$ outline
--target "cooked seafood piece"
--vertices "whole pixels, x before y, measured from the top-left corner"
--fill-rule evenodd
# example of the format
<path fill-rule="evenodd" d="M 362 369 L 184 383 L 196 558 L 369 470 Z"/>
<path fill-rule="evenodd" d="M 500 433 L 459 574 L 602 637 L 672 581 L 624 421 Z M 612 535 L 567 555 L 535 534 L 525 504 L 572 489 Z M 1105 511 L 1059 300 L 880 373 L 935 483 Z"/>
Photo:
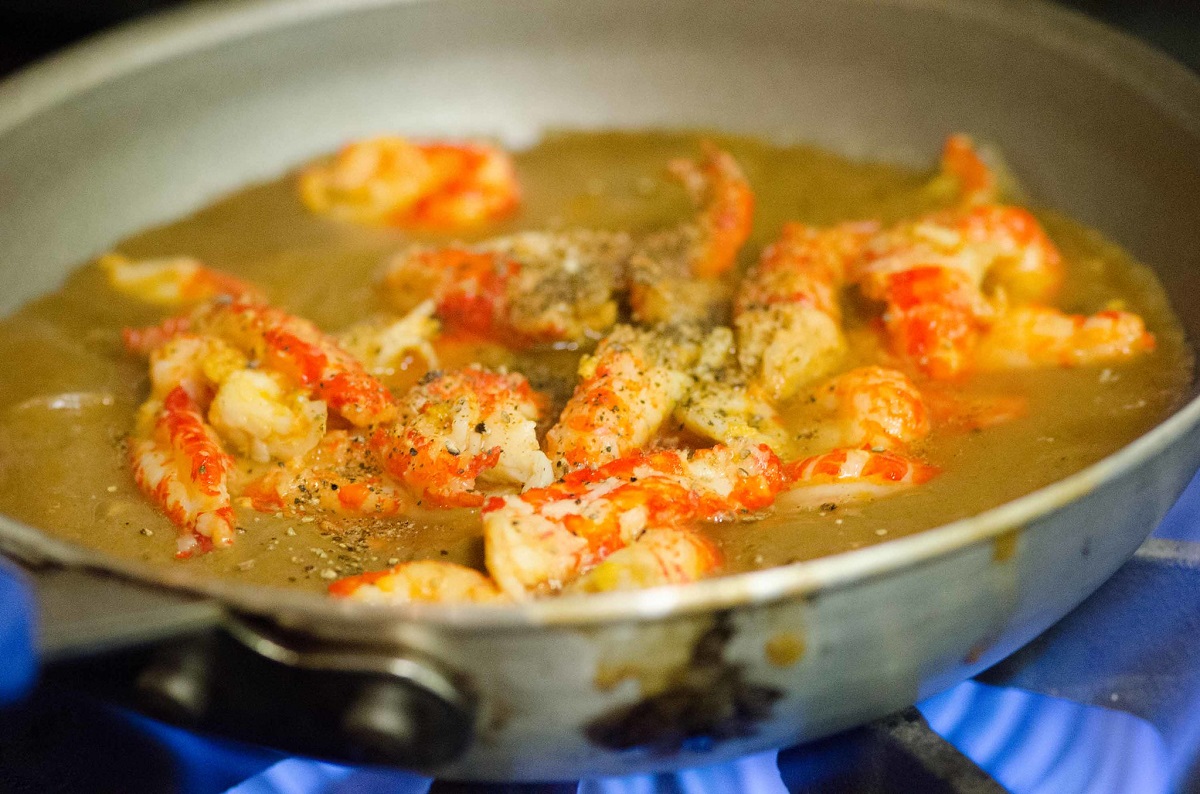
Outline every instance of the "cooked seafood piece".
<path fill-rule="evenodd" d="M 559 473 L 582 467 L 596 467 L 629 454 L 648 443 L 687 392 L 692 381 L 688 371 L 699 353 L 699 334 L 692 328 L 676 327 L 648 330 L 622 325 L 615 328 L 600 344 L 593 355 L 584 357 L 579 366 L 579 382 L 556 423 L 547 434 L 547 453 Z"/>
<path fill-rule="evenodd" d="M 734 306 L 734 322 L 737 332 L 739 361 L 750 377 L 759 383 L 771 400 L 787 400 L 806 384 L 835 370 L 845 355 L 847 345 L 843 334 L 840 295 L 848 267 L 860 254 L 865 243 L 880 228 L 876 222 L 866 221 L 819 229 L 792 222 L 785 225 L 778 240 L 766 248 L 759 261 L 742 282 Z"/>
<path fill-rule="evenodd" d="M 129 457 L 134 477 L 141 490 L 155 503 L 179 530 L 176 556 L 182 557 L 232 544 L 235 530 L 235 520 L 228 490 L 228 474 L 232 461 L 222 448 L 213 430 L 205 421 L 200 407 L 183 386 L 175 386 L 160 400 L 153 398 L 139 410 L 137 427 L 129 444 Z"/>
<path fill-rule="evenodd" d="M 853 369 L 830 378 L 808 392 L 809 401 L 800 409 L 811 422 L 806 439 L 808 448 L 827 449 L 837 447 L 862 448 L 880 451 L 897 451 L 905 449 L 929 434 L 931 425 L 922 394 L 908 377 L 897 370 L 872 365 Z"/>
<path fill-rule="evenodd" d="M 419 303 L 402 318 L 376 317 L 361 321 L 342 330 L 335 336 L 341 347 L 361 362 L 371 374 L 377 377 L 388 377 L 405 368 L 405 357 L 415 354 L 420 357 L 429 368 L 438 368 L 438 357 L 432 343 L 440 331 L 440 325 L 433 316 L 435 308 L 433 301 L 426 300 Z"/>
<path fill-rule="evenodd" d="M 313 449 L 303 456 L 275 464 L 263 471 L 261 467 L 251 467 L 239 479 L 245 481 L 237 492 L 252 508 L 261 512 L 279 512 L 289 515 L 305 515 L 320 513 L 350 517 L 387 517 L 397 515 L 413 507 L 416 501 L 402 487 L 385 476 L 382 465 L 372 450 L 366 437 L 344 430 L 335 430 L 327 433 Z"/>
<path fill-rule="evenodd" d="M 233 276 L 205 266 L 200 260 L 187 256 L 134 260 L 120 254 L 110 253 L 101 257 L 96 263 L 105 273 L 111 286 L 119 292 L 147 303 L 168 307 L 184 307 L 218 297 L 222 297 L 249 302 L 264 302 L 265 298 L 257 287 Z"/>
<path fill-rule="evenodd" d="M 234 461 L 226 449 L 239 453 L 252 462 L 294 466 L 321 443 L 326 433 L 327 399 L 348 419 L 368 422 L 372 416 L 386 418 L 394 408 L 390 394 L 352 358 L 310 323 L 265 305 L 217 301 L 201 307 L 195 312 L 137 337 L 138 344 L 156 344 L 149 351 L 151 394 L 143 408 L 129 454 L 134 476 L 140 486 L 181 530 L 179 555 L 231 544 L 234 535 L 229 479 Z M 275 491 L 285 492 L 299 476 L 283 481 L 282 471 L 276 473 Z"/>
<path fill-rule="evenodd" d="M 848 503 L 887 497 L 930 480 L 939 472 L 937 468 L 917 460 L 893 453 L 858 449 L 838 449 L 787 464 L 786 468 L 789 485 L 778 501 L 781 507 L 815 508 L 830 505 L 839 506 Z"/>
<path fill-rule="evenodd" d="M 619 549 L 630 545 L 649 528 L 682 526 L 694 521 L 731 517 L 771 505 L 784 482 L 782 463 L 766 446 L 719 446 L 694 452 L 665 450 L 649 453 L 638 452 L 595 469 L 581 469 L 544 488 L 532 489 L 523 494 L 489 499 L 483 510 L 485 553 L 489 573 L 506 594 L 518 600 L 557 591 Z"/>
<path fill-rule="evenodd" d="M 754 198 L 748 182 L 733 156 L 706 142 L 699 162 L 680 160 L 671 163 L 669 173 L 682 182 L 699 209 L 696 217 L 674 228 L 650 234 L 637 243 L 628 265 L 628 285 L 634 319 L 643 324 L 690 322 L 709 325 L 725 322 L 733 287 L 721 277 L 732 269 L 738 253 L 751 233 Z"/>
<path fill-rule="evenodd" d="M 682 429 L 701 437 L 728 444 L 743 442 L 765 444 L 781 457 L 788 458 L 792 455 L 793 441 L 776 408 L 756 382 L 752 384 L 739 367 L 732 330 L 719 326 L 705 337 L 700 355 L 689 373 L 693 382 L 673 412 L 673 418 Z"/>
<path fill-rule="evenodd" d="M 477 481 L 539 487 L 549 484 L 553 477 L 550 462 L 539 446 L 535 428 L 543 402 L 522 374 L 500 373 L 473 366 L 458 371 L 431 373 L 406 396 L 399 422 L 379 427 L 372 436 L 372 445 L 380 455 L 388 473 L 403 482 L 433 506 L 479 506 L 485 499 Z"/>
<path fill-rule="evenodd" d="M 941 212 L 883 230 L 868 241 L 851 274 L 867 297 L 885 302 L 884 323 L 894 351 L 930 378 L 952 378 L 971 367 L 972 354 L 980 338 L 1009 301 L 1046 300 L 1058 287 L 1062 278 L 1061 255 L 1033 216 L 1023 208 L 995 205 L 978 205 L 963 211 Z M 993 287 L 994 298 L 984 293 L 985 279 Z"/>
<path fill-rule="evenodd" d="M 567 587 L 568 592 L 590 593 L 640 589 L 695 581 L 717 568 L 720 563 L 720 554 L 711 542 L 696 532 L 679 528 L 647 529 L 632 545 L 616 551 L 589 572 Z"/>
<path fill-rule="evenodd" d="M 397 565 L 387 570 L 364 573 L 335 581 L 329 588 L 330 595 L 368 603 L 383 604 L 396 604 L 413 602 L 454 603 L 470 602 L 481 603 L 501 602 L 505 600 L 492 581 L 479 572 L 467 567 L 443 561 L 415 561 Z"/>
<path fill-rule="evenodd" d="M 300 198 L 312 212 L 356 223 L 451 230 L 469 228 L 510 215 L 520 204 L 520 188 L 510 156 L 498 147 L 481 143 L 413 142 L 394 136 L 386 136 L 349 143 L 330 160 L 306 168 L 299 177 Z"/>
<path fill-rule="evenodd" d="M 998 316 L 983 337 L 976 355 L 977 365 L 983 371 L 1045 366 L 1075 366 L 1121 360 L 1153 350 L 1156 344 L 1155 336 L 1148 332 L 1141 317 L 1126 311 L 1108 310 L 1091 315 L 1068 314 L 1046 306 L 1028 305 L 1015 307 Z"/>
<path fill-rule="evenodd" d="M 410 249 L 397 255 L 387 266 L 382 285 L 389 302 L 403 310 L 411 309 L 413 300 L 432 299 L 439 317 L 448 331 L 465 331 L 515 347 L 558 342 L 591 344 L 613 326 L 618 314 L 615 294 L 633 243 L 627 233 L 578 230 L 563 232 L 527 232 L 471 245 Z"/>

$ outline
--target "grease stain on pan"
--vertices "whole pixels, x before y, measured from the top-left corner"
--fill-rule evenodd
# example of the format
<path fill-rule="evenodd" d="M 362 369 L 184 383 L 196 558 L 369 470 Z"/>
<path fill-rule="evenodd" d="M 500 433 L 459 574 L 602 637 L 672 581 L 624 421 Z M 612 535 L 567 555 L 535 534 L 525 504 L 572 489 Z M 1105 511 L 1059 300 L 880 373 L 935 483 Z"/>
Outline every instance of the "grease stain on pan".
<path fill-rule="evenodd" d="M 642 750 L 651 754 L 664 755 L 681 750 L 704 751 L 723 741 L 753 735 L 759 723 L 771 720 L 774 703 L 784 695 L 780 689 L 747 680 L 743 666 L 726 660 L 725 651 L 735 632 L 728 611 L 717 613 L 711 627 L 696 639 L 688 662 L 668 671 L 660 683 L 662 688 L 632 704 L 619 706 L 600 715 L 583 728 L 587 739 L 595 745 L 618 751 Z"/>
<path fill-rule="evenodd" d="M 662 690 L 669 685 L 673 670 L 668 668 L 655 667 L 636 662 L 624 662 L 626 663 L 607 664 L 599 666 L 593 680 L 596 689 L 602 692 L 609 692 L 615 689 L 623 682 L 628 680 L 638 682 L 643 693 L 650 693 Z"/>
<path fill-rule="evenodd" d="M 970 648 L 966 655 L 963 658 L 963 663 L 967 665 L 973 665 L 979 662 L 992 644 L 991 639 L 989 641 L 978 643 Z"/>
<path fill-rule="evenodd" d="M 993 561 L 1000 563 L 1007 562 L 1016 556 L 1018 549 L 1020 537 L 1024 529 L 1023 527 L 1016 527 L 996 536 L 993 540 Z"/>
<path fill-rule="evenodd" d="M 806 643 L 803 636 L 795 632 L 783 631 L 774 635 L 764 643 L 764 653 L 767 661 L 775 667 L 784 668 L 790 667 L 797 663 L 804 655 L 806 651 Z"/>
<path fill-rule="evenodd" d="M 633 682 L 641 695 L 653 694 L 667 687 L 675 671 L 689 663 L 693 647 L 708 625 L 708 620 L 671 622 L 621 636 L 603 632 L 594 634 L 583 632 L 600 650 L 601 658 L 597 661 L 592 683 L 596 690 L 607 693 L 615 690 L 626 681 Z"/>

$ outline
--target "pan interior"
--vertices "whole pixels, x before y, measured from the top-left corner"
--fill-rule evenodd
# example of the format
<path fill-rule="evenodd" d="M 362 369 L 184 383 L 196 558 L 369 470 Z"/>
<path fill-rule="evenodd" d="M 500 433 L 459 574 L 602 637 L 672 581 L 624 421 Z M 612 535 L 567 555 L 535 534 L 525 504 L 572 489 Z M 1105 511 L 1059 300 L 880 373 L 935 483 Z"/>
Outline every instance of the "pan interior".
<path fill-rule="evenodd" d="M 125 558 L 243 583 L 323 592 L 332 579 L 418 559 L 450 561 L 483 569 L 482 528 L 476 510 L 415 509 L 401 518 L 346 520 L 315 514 L 270 514 L 239 507 L 235 546 L 184 562 L 174 560 L 176 530 L 139 491 L 128 470 L 124 439 L 148 390 L 145 360 L 121 350 L 120 329 L 155 324 L 167 313 L 112 291 L 98 266 L 84 263 L 60 290 L 0 323 L 0 353 L 11 362 L 9 379 L 0 384 L 0 446 L 8 462 L 0 478 L 0 511 L 77 543 Z M 952 389 L 957 399 L 1021 401 L 1026 415 L 979 432 L 940 427 L 911 452 L 942 471 L 933 481 L 893 498 L 807 509 L 781 502 L 755 520 L 703 524 L 701 530 L 720 548 L 724 574 L 756 570 L 863 548 L 978 514 L 1086 467 L 1147 431 L 1179 404 L 1191 378 L 1191 355 L 1154 274 L 1091 231 L 1051 211 L 1042 218 L 1066 256 L 1068 279 L 1056 302 L 1082 314 L 1119 304 L 1144 316 L 1159 342 L 1153 353 L 1108 366 L 1014 371 L 974 377 Z M 713 140 L 738 160 L 755 190 L 755 231 L 744 253 L 747 265 L 791 220 L 821 225 L 865 217 L 893 221 L 942 206 L 954 198 L 930 189 L 933 172 L 851 161 L 809 147 L 768 145 L 753 138 L 692 133 L 559 133 L 553 133 L 515 158 L 526 201 L 518 218 L 479 234 L 546 228 L 604 228 L 643 233 L 672 226 L 692 213 L 682 189 L 665 177 L 664 163 L 697 153 L 702 140 Z M 118 243 L 117 250 L 138 260 L 187 254 L 264 288 L 272 301 L 333 331 L 389 309 L 375 282 L 383 261 L 415 240 L 403 231 L 357 227 L 314 216 L 299 203 L 294 174 L 245 189 L 191 216 Z M 473 360 L 522 372 L 548 401 L 546 416 L 555 417 L 575 387 L 580 351 L 451 345 L 441 348 L 441 366 L 449 369 Z M 887 359 L 869 325 L 877 311 L 847 292 L 845 320 L 854 350 L 844 368 Z M 795 439 L 813 432 L 803 395 L 780 408 Z M 428 369 L 419 358 L 386 381 L 401 394 Z"/>

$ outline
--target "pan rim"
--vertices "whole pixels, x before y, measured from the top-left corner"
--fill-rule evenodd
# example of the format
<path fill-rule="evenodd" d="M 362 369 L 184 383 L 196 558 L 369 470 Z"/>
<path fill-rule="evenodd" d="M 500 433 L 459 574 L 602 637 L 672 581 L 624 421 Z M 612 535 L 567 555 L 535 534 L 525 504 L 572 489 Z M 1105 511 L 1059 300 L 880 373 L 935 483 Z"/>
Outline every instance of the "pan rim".
<path fill-rule="evenodd" d="M 320 594 L 223 580 L 181 569 L 171 570 L 119 558 L 60 539 L 8 517 L 0 515 L 0 547 L 21 558 L 112 574 L 146 585 L 216 599 L 232 610 L 297 620 L 333 619 L 365 624 L 414 620 L 456 629 L 501 629 L 547 625 L 586 625 L 617 620 L 645 620 L 816 595 L 937 560 L 1026 526 L 1137 468 L 1200 423 L 1200 397 L 1193 397 L 1144 435 L 1097 462 L 1050 485 L 976 515 L 873 546 L 773 568 L 727 575 L 682 586 L 574 597 L 564 597 L 500 606 L 412 604 L 386 606 L 334 600 Z M 152 65 L 236 40 L 341 14 L 433 2 L 438 0 L 246 0 L 176 9 L 119 27 L 42 60 L 0 83 L 0 138 L 39 114 L 103 84 Z M 839 3 L 923 9 L 963 17 L 1082 60 L 1152 103 L 1194 137 L 1200 138 L 1200 76 L 1139 40 L 1074 11 L 1039 0 L 835 0 Z"/>

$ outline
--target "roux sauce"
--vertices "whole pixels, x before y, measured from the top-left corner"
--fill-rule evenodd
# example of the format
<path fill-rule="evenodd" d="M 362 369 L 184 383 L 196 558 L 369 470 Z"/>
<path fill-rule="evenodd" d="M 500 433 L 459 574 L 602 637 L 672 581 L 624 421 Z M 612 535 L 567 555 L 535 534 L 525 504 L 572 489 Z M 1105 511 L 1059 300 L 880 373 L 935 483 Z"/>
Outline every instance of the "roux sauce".
<path fill-rule="evenodd" d="M 73 272 L 59 291 L 35 301 L 0 323 L 0 356 L 10 369 L 0 384 L 0 511 L 60 536 L 122 556 L 168 566 L 182 565 L 246 582 L 324 590 L 330 579 L 411 559 L 436 558 L 482 566 L 482 537 L 475 511 L 427 511 L 401 520 L 344 524 L 270 515 L 239 507 L 239 534 L 232 548 L 176 562 L 174 529 L 134 486 L 121 444 L 149 387 L 145 362 L 124 353 L 118 339 L 122 326 L 151 324 L 165 315 L 109 289 L 100 270 L 87 264 Z M 799 511 L 780 506 L 753 520 L 705 526 L 724 552 L 726 572 L 771 566 L 873 544 L 980 512 L 1062 478 L 1118 449 L 1155 425 L 1180 403 L 1192 378 L 1192 355 L 1153 273 L 1097 234 L 1052 212 L 1038 213 L 1067 260 L 1068 278 L 1058 306 L 1090 314 L 1116 299 L 1143 316 L 1159 343 L 1154 353 L 1112 366 L 1022 371 L 973 378 L 962 387 L 972 393 L 1026 396 L 1030 409 L 1026 417 L 979 433 L 933 435 L 913 451 L 944 470 L 934 481 L 896 497 L 829 510 Z M 372 284 L 385 258 L 415 237 L 402 231 L 354 227 L 307 213 L 296 196 L 293 175 L 227 197 L 192 216 L 123 241 L 116 249 L 134 258 L 187 254 L 262 286 L 272 301 L 333 331 L 384 308 Z M 698 134 L 636 133 L 558 133 L 515 157 L 526 200 L 518 216 L 481 234 L 486 237 L 525 228 L 586 227 L 643 231 L 676 223 L 691 211 L 683 191 L 663 176 L 671 157 L 695 156 Z M 939 198 L 925 189 L 929 174 L 882 164 L 859 163 L 804 146 L 779 147 L 740 137 L 712 136 L 740 161 L 757 195 L 754 232 L 740 259 L 748 265 L 788 219 L 821 224 L 865 216 L 890 220 L 936 208 Z M 514 365 L 560 401 L 570 392 L 577 352 L 518 354 L 483 348 L 442 351 L 444 366 L 479 357 L 487 364 Z M 390 384 L 398 390 L 421 374 L 416 366 Z M 848 323 L 864 322 L 852 309 Z"/>

